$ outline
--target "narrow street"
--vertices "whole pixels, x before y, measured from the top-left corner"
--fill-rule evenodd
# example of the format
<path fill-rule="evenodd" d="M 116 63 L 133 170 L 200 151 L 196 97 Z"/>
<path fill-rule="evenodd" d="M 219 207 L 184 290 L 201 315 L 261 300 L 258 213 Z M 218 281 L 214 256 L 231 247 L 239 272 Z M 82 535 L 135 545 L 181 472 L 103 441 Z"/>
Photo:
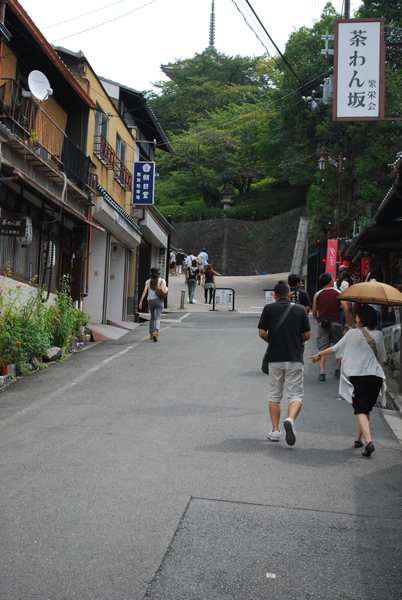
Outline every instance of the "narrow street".
<path fill-rule="evenodd" d="M 146 322 L 115 342 L 102 342 L 62 362 L 10 384 L 0 390 L 1 488 L 0 596 L 2 600 L 277 600 L 316 599 L 393 600 L 400 598 L 402 445 L 379 407 L 373 410 L 371 422 L 376 451 L 369 460 L 352 447 L 357 422 L 350 405 L 338 397 L 338 383 L 333 376 L 335 361 L 328 360 L 327 381 L 319 383 L 317 365 L 305 364 L 305 402 L 296 424 L 297 440 L 294 447 L 268 441 L 267 377 L 259 370 L 264 349 L 256 328 L 264 302 L 264 290 L 280 277 L 217 278 L 217 286 L 235 289 L 235 312 L 221 306 L 216 312 L 204 303 L 202 287 L 196 289 L 196 304 L 179 309 L 184 276 L 170 278 L 169 312 L 164 315 L 158 344 L 150 342 Z M 311 316 L 312 335 L 305 354 L 315 352 L 316 324 Z"/>

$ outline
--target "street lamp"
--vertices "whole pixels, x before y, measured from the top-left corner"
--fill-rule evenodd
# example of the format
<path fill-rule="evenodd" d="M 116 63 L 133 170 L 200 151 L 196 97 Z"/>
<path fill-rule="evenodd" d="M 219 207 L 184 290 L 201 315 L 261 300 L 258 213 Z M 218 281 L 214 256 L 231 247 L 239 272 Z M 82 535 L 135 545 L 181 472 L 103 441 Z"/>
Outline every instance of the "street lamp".
<path fill-rule="evenodd" d="M 342 179 L 343 157 L 341 151 L 336 159 L 335 157 L 323 147 L 321 149 L 321 155 L 318 161 L 319 170 L 323 173 L 327 161 L 331 163 L 334 167 L 338 168 L 338 194 L 337 227 L 337 238 L 340 239 L 340 228 L 341 206 L 341 191 Z"/>

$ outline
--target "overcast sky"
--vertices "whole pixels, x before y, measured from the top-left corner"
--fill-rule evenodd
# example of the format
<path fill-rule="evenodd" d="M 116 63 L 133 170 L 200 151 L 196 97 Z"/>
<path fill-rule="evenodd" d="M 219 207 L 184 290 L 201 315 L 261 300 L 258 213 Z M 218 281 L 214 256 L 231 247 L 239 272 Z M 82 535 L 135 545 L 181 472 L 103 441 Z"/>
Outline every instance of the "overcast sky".
<path fill-rule="evenodd" d="M 137 90 L 151 90 L 154 82 L 166 79 L 159 66 L 183 58 L 190 58 L 208 47 L 211 6 L 211 0 L 78 0 L 20 0 L 22 6 L 50 43 L 61 46 L 75 52 L 81 50 L 97 74 Z M 259 56 L 268 52 L 272 55 L 277 54 L 274 47 L 244 0 L 215 0 L 215 48 L 226 55 Z M 251 5 L 275 44 L 283 51 L 289 36 L 294 30 L 304 26 L 311 27 L 319 18 L 327 0 L 250 0 Z M 333 5 L 338 12 L 343 11 L 343 0 L 333 0 Z M 351 17 L 360 4 L 359 0 L 351 0 Z"/>

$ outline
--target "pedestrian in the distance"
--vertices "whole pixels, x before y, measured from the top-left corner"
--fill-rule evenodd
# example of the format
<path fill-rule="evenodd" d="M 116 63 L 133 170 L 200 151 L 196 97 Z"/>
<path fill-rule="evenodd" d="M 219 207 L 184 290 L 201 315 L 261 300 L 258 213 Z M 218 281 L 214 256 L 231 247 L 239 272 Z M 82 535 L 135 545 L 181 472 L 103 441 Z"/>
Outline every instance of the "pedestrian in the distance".
<path fill-rule="evenodd" d="M 280 428 L 281 400 L 286 398 L 288 402 L 288 416 L 284 421 L 284 428 L 286 432 L 286 441 L 288 445 L 294 445 L 296 441 L 294 423 L 301 409 L 304 394 L 303 377 L 303 345 L 310 337 L 310 325 L 308 316 L 304 307 L 290 302 L 290 288 L 287 282 L 279 281 L 274 288 L 274 295 L 276 302 L 267 304 L 263 309 L 258 326 L 260 338 L 268 343 L 269 386 L 268 390 L 269 410 L 272 425 L 272 429 L 267 438 L 274 442 L 279 442 L 281 434 Z"/>
<path fill-rule="evenodd" d="M 214 292 L 216 288 L 215 273 L 211 264 L 206 264 L 203 275 L 202 286 L 204 287 L 204 291 L 205 303 L 207 303 L 208 291 L 209 293 L 209 304 L 211 304 Z"/>
<path fill-rule="evenodd" d="M 142 303 L 146 294 L 148 293 L 148 305 L 151 317 L 150 319 L 149 326 L 150 339 L 154 342 L 158 342 L 158 338 L 160 326 L 160 321 L 162 313 L 164 301 L 156 295 L 156 287 L 163 282 L 166 286 L 165 280 L 159 276 L 161 271 L 156 267 L 152 267 L 150 273 L 150 278 L 146 281 L 142 295 L 139 304 L 139 309 L 142 310 Z"/>
<path fill-rule="evenodd" d="M 310 297 L 307 292 L 301 289 L 301 278 L 296 274 L 290 274 L 288 277 L 288 283 L 290 287 L 291 293 L 291 302 L 303 305 L 309 315 L 311 305 Z"/>
<path fill-rule="evenodd" d="M 176 270 L 176 254 L 172 249 L 170 252 L 170 275 L 174 275 Z"/>
<path fill-rule="evenodd" d="M 183 254 L 182 248 L 179 248 L 179 250 L 177 254 L 176 255 L 176 272 L 177 274 L 181 274 L 182 273 L 182 269 L 185 257 L 184 252 Z"/>
<path fill-rule="evenodd" d="M 340 272 L 340 273 L 334 284 L 334 289 L 337 289 L 341 293 L 346 290 L 349 286 L 353 284 L 353 280 L 351 279 L 349 271 L 344 267 Z M 346 319 L 344 310 L 342 305 L 341 307 L 341 322 L 343 329 L 346 324 Z M 352 312 L 353 305 L 349 302 L 347 302 L 350 312 Z"/>
<path fill-rule="evenodd" d="M 319 363 L 320 370 L 318 379 L 325 382 L 326 376 L 325 367 L 326 355 L 322 352 L 329 347 L 332 341 L 336 343 L 343 337 L 343 330 L 353 326 L 353 320 L 351 316 L 347 302 L 344 301 L 340 302 L 338 297 L 340 292 L 334 288 L 334 281 L 332 273 L 327 272 L 321 275 L 319 279 L 320 284 L 323 286 L 321 290 L 317 291 L 313 298 L 313 305 L 312 312 L 314 317 L 318 323 L 317 348 L 321 353 Z M 340 359 L 338 359 L 335 374 L 336 379 L 340 379 Z M 344 311 L 346 323 L 343 329 L 341 319 L 341 306 Z"/>
<path fill-rule="evenodd" d="M 193 257 L 192 265 L 187 268 L 185 276 L 185 282 L 188 287 L 189 302 L 194 304 L 194 297 L 195 291 L 197 284 L 197 278 L 199 275 L 199 269 L 197 266 L 197 260 Z"/>
<path fill-rule="evenodd" d="M 192 252 L 190 252 L 186 257 L 184 263 L 185 269 L 187 269 L 192 266 L 192 264 L 193 260 L 197 257 L 194 256 Z"/>
<path fill-rule="evenodd" d="M 198 259 L 199 257 L 202 261 L 202 271 L 204 271 L 206 266 L 207 265 L 209 260 L 208 255 L 205 248 L 204 247 L 200 253 L 199 252 Z"/>
<path fill-rule="evenodd" d="M 364 446 L 361 440 L 363 435 L 365 442 L 365 447 L 362 455 L 369 458 L 375 449 L 372 439 L 369 423 L 370 414 L 376 402 L 385 378 L 384 372 L 380 364 L 385 360 L 386 354 L 382 332 L 375 329 L 377 324 L 377 315 L 375 309 L 369 305 L 362 305 L 356 309 L 356 322 L 357 328 L 350 329 L 341 340 L 331 347 L 321 351 L 317 354 L 309 357 L 313 362 L 317 362 L 324 356 L 335 353 L 336 357 L 342 359 L 342 377 L 340 383 L 340 394 L 347 400 L 351 401 L 358 421 L 358 428 L 354 444 L 355 449 Z M 351 399 L 348 390 L 348 381 L 352 392 Z"/>

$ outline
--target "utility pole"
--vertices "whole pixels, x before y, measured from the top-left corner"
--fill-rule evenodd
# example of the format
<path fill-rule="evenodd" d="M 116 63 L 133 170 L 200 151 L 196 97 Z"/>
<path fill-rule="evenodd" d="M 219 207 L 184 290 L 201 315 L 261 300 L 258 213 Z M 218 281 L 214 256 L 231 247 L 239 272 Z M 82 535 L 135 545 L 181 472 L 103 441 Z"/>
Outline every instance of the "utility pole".
<path fill-rule="evenodd" d="M 350 0 L 345 0 L 345 5 L 344 18 L 346 19 L 350 19 Z"/>

